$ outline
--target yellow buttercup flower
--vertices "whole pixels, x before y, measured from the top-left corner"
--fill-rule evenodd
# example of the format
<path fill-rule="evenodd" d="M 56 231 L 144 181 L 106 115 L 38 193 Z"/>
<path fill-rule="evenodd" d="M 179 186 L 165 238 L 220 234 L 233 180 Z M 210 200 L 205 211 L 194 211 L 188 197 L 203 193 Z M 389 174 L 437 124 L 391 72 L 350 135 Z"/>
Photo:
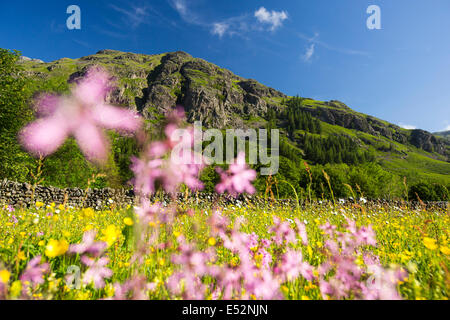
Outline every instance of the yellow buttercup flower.
<path fill-rule="evenodd" d="M 311 259 L 313 255 L 313 251 L 310 245 L 309 247 L 308 245 L 307 250 L 308 254 Z"/>
<path fill-rule="evenodd" d="M 15 298 L 19 297 L 22 289 L 22 284 L 20 280 L 16 280 L 18 281 L 14 281 L 11 285 L 10 291 L 10 295 L 14 298 Z"/>
<path fill-rule="evenodd" d="M 449 248 L 446 246 L 441 246 L 440 249 L 441 252 L 446 255 L 450 255 L 450 248 Z"/>
<path fill-rule="evenodd" d="M 214 246 L 216 243 L 216 239 L 213 237 L 212 237 L 208 239 L 208 243 L 210 246 Z"/>
<path fill-rule="evenodd" d="M 10 278 L 10 272 L 7 270 L 1 270 L 0 273 L 0 282 L 2 282 L 6 284 L 6 282 L 7 284 Z"/>
<path fill-rule="evenodd" d="M 280 287 L 282 288 L 280 289 L 284 292 L 283 293 L 287 295 L 289 291 L 289 289 L 284 285 Z"/>
<path fill-rule="evenodd" d="M 17 257 L 19 260 L 26 260 L 26 257 L 24 252 L 23 251 L 19 251 Z"/>
<path fill-rule="evenodd" d="M 428 237 L 425 237 L 423 240 L 425 247 L 431 250 L 436 250 L 438 247 L 436 243 L 436 240 Z"/>
<path fill-rule="evenodd" d="M 94 217 L 95 213 L 95 211 L 91 208 L 83 208 L 81 214 L 82 212 L 82 217 L 85 218 L 90 218 Z"/>
<path fill-rule="evenodd" d="M 84 232 L 89 231 L 93 229 L 93 226 L 92 225 L 88 225 L 84 227 L 83 230 Z"/>
<path fill-rule="evenodd" d="M 317 288 L 318 287 L 311 282 L 307 282 L 309 283 L 303 288 L 307 291 L 309 291 Z"/>
<path fill-rule="evenodd" d="M 99 239 L 105 242 L 110 246 L 119 239 L 119 237 L 121 233 L 119 229 L 117 229 L 115 225 L 110 225 L 104 230 L 102 230 L 102 232 L 103 236 Z"/>
<path fill-rule="evenodd" d="M 67 241 L 63 239 L 64 240 L 57 240 L 51 239 L 48 243 L 46 247 L 45 254 L 47 257 L 52 258 L 65 254 L 67 252 L 69 245 Z"/>
<path fill-rule="evenodd" d="M 115 289 L 113 285 L 108 283 L 105 287 L 105 291 L 108 297 L 113 297 L 115 293 Z"/>
<path fill-rule="evenodd" d="M 363 256 L 358 256 L 356 260 L 355 258 L 355 263 L 360 266 L 364 266 L 364 261 L 362 257 Z"/>
<path fill-rule="evenodd" d="M 238 265 L 239 261 L 237 257 L 233 257 L 230 262 L 231 266 L 232 266 L 234 267 Z"/>
<path fill-rule="evenodd" d="M 123 221 L 125 225 L 130 226 L 132 226 L 134 223 L 132 219 L 128 217 L 125 217 Z"/>
<path fill-rule="evenodd" d="M 43 207 L 44 205 L 44 203 L 40 201 L 37 201 L 35 204 L 36 207 L 39 208 Z"/>

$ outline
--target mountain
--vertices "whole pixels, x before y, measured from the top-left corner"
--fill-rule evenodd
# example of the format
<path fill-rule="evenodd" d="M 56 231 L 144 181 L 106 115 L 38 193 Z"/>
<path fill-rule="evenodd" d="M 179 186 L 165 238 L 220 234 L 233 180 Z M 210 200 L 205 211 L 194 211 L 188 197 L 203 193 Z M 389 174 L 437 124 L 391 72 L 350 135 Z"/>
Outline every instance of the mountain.
<path fill-rule="evenodd" d="M 434 133 L 434 135 L 440 137 L 444 138 L 448 140 L 450 140 L 450 130 L 448 130 L 446 131 L 438 132 Z"/>
<path fill-rule="evenodd" d="M 306 127 L 292 126 L 292 119 L 288 119 L 290 110 L 287 106 L 293 98 L 253 80 L 240 77 L 225 69 L 201 59 L 195 58 L 184 52 L 176 52 L 151 55 L 128 53 L 112 50 L 102 50 L 95 54 L 77 59 L 65 58 L 47 63 L 37 60 L 24 59 L 20 61 L 30 78 L 45 82 L 51 82 L 55 86 L 63 86 L 75 81 L 84 75 L 90 66 L 96 65 L 104 67 L 116 78 L 117 88 L 107 97 L 110 103 L 129 107 L 140 112 L 148 121 L 158 121 L 165 113 L 176 105 L 181 105 L 185 107 L 189 121 L 202 120 L 205 127 L 228 128 L 266 127 L 270 122 L 281 130 L 287 144 L 298 151 L 300 155 L 306 159 L 315 159 L 307 147 L 309 137 L 319 139 L 319 146 L 325 143 L 327 138 L 338 136 L 350 140 L 359 152 L 371 151 L 377 161 L 387 170 L 400 175 L 411 173 L 416 177 L 425 178 L 448 183 L 450 174 L 450 141 L 439 136 L 420 129 L 408 130 L 371 116 L 360 113 L 350 108 L 342 102 L 333 100 L 327 102 L 304 98 L 296 105 L 294 113 L 301 118 L 309 117 L 318 121 L 321 127 L 320 134 L 313 132 Z M 343 142 L 333 142 L 334 153 L 338 153 Z M 347 162 L 338 156 L 337 161 Z"/>

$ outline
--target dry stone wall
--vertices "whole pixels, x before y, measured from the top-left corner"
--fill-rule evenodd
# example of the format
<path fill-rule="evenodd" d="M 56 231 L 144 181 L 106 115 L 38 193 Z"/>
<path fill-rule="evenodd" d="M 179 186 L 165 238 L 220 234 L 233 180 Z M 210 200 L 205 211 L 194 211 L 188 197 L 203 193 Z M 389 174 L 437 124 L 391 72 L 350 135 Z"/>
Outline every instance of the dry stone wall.
<path fill-rule="evenodd" d="M 33 185 L 28 183 L 20 183 L 4 180 L 0 183 L 0 203 L 16 206 L 21 206 L 26 207 L 38 201 L 48 204 L 52 203 L 59 204 L 63 204 L 76 207 L 84 206 L 85 207 L 100 208 L 112 201 L 119 205 L 133 204 L 135 199 L 133 190 L 104 188 L 106 189 L 88 189 L 87 195 L 85 190 L 78 188 L 71 188 L 61 189 L 53 187 L 41 186 L 36 186 L 33 195 Z"/>
<path fill-rule="evenodd" d="M 109 188 L 101 189 L 88 189 L 87 195 L 85 190 L 78 188 L 69 188 L 61 189 L 53 187 L 41 186 L 36 186 L 33 196 L 33 185 L 28 183 L 20 183 L 6 180 L 0 181 L 0 205 L 10 205 L 16 207 L 27 207 L 34 204 L 38 201 L 48 204 L 64 204 L 75 207 L 89 207 L 97 209 L 101 209 L 112 204 L 119 206 L 133 205 L 137 202 L 133 189 L 113 189 Z M 237 198 L 227 195 L 219 195 L 215 193 L 197 193 L 188 195 L 188 200 L 183 192 L 172 195 L 166 194 L 153 196 L 150 200 L 160 200 L 164 205 L 174 200 L 184 203 L 187 199 L 190 203 L 202 205 L 209 207 L 218 207 L 227 205 L 246 206 L 250 203 L 253 205 L 262 206 L 268 204 L 275 205 L 271 200 L 257 196 L 241 195 Z M 395 206 L 401 208 L 407 204 L 403 201 L 391 201 L 379 199 L 377 200 L 358 202 L 367 208 Z M 417 209 L 425 206 L 428 209 L 438 208 L 450 210 L 450 204 L 447 202 L 430 202 L 424 203 L 410 202 L 407 207 Z M 297 205 L 294 199 L 281 199 L 276 201 L 276 205 L 289 206 L 294 210 Z M 332 206 L 332 201 L 319 201 L 312 204 L 314 206 Z M 356 202 L 351 199 L 343 200 L 339 205 L 350 206 Z M 306 210 L 312 205 L 302 200 L 299 205 Z"/>

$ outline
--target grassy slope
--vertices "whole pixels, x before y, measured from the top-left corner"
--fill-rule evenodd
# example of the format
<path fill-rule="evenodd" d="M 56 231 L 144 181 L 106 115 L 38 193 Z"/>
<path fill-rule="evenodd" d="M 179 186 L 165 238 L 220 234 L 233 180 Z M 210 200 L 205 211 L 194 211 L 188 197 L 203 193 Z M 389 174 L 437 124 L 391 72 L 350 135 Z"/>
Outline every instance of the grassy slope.
<path fill-rule="evenodd" d="M 30 61 L 23 62 L 24 68 L 42 79 L 49 79 L 57 85 L 65 83 L 70 75 L 89 64 L 95 63 L 103 66 L 118 78 L 118 85 L 124 88 L 124 94 L 131 107 L 135 106 L 134 98 L 142 95 L 142 89 L 147 86 L 146 75 L 159 65 L 164 54 L 153 55 L 129 54 L 117 51 L 103 53 L 78 59 L 71 59 L 65 58 L 49 63 L 41 63 Z M 412 180 L 425 179 L 447 184 L 450 183 L 450 164 L 441 156 L 437 154 L 431 154 L 409 145 L 405 145 L 395 142 L 384 137 L 378 137 L 362 132 L 322 122 L 323 135 L 342 134 L 352 137 L 361 141 L 360 146 L 365 149 L 372 148 L 376 150 L 377 157 L 381 165 L 391 172 L 407 176 Z M 336 101 L 337 107 L 326 105 L 325 102 L 305 98 L 304 105 L 311 108 L 323 107 L 338 109 L 363 117 L 370 117 L 384 123 L 393 130 L 399 130 L 409 135 L 409 130 L 393 126 L 387 122 L 355 111 Z M 198 75 L 196 84 L 203 86 L 211 85 L 209 79 L 200 71 L 192 70 L 191 75 Z M 283 98 L 264 98 L 268 103 L 280 106 Z M 264 119 L 248 119 L 246 124 L 257 123 L 264 123 Z M 386 147 L 392 145 L 395 149 L 388 152 L 379 150 L 382 145 Z M 135 76 L 139 74 L 144 76 Z"/>
<path fill-rule="evenodd" d="M 437 132 L 433 134 L 439 137 L 446 138 L 444 139 L 450 140 L 450 130 L 446 130 L 448 131 L 438 132 Z"/>

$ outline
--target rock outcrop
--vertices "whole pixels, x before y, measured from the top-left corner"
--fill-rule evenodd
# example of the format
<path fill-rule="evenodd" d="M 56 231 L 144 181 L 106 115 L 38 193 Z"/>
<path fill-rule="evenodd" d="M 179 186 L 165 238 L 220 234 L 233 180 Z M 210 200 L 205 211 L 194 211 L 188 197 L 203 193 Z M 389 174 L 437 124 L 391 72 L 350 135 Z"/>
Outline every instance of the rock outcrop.
<path fill-rule="evenodd" d="M 412 130 L 409 141 L 411 144 L 428 152 L 435 152 L 440 154 L 444 154 L 446 150 L 446 144 L 444 140 L 439 138 L 428 132 L 420 129 Z"/>
<path fill-rule="evenodd" d="M 264 86 L 253 80 L 244 79 L 233 74 L 229 71 L 218 67 L 201 59 L 194 58 L 186 53 L 182 52 L 176 52 L 165 55 L 161 60 L 161 64 L 148 75 L 148 88 L 143 90 L 144 94 L 143 98 L 138 100 L 138 108 L 148 119 L 157 114 L 165 113 L 177 104 L 185 107 L 189 121 L 202 121 L 204 125 L 218 128 L 235 127 L 243 127 L 242 119 L 251 116 L 264 116 L 268 108 L 276 106 L 267 102 L 264 98 L 277 97 L 286 97 L 285 95 L 271 88 Z"/>

